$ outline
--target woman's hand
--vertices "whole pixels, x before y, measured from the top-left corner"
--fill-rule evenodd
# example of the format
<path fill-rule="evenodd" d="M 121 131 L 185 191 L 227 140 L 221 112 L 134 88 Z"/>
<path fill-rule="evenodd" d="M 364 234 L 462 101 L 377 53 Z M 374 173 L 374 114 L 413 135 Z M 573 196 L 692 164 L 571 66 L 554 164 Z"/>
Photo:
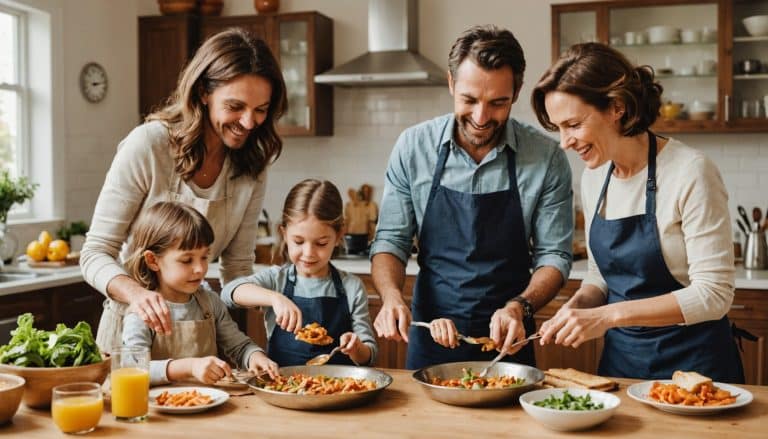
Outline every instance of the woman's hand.
<path fill-rule="evenodd" d="M 370 348 L 362 342 L 355 332 L 346 332 L 339 337 L 339 344 L 341 352 L 348 356 L 357 364 L 367 364 L 370 360 L 370 354 L 371 356 Z"/>
<path fill-rule="evenodd" d="M 160 334 L 170 334 L 172 330 L 172 323 L 169 309 L 164 299 L 158 292 L 142 289 L 131 295 L 132 299 L 129 305 L 129 312 L 133 312 L 137 313 L 149 328 Z"/>
<path fill-rule="evenodd" d="M 543 323 L 539 331 L 542 336 L 540 344 L 552 343 L 577 348 L 586 341 L 597 338 L 602 337 L 611 326 L 608 321 L 607 313 L 604 307 L 582 309 L 562 307 L 550 320 Z"/>
<path fill-rule="evenodd" d="M 276 324 L 284 330 L 288 332 L 293 333 L 302 327 L 302 315 L 300 310 L 292 300 L 285 296 L 279 293 L 273 293 L 271 301 L 271 305 L 276 316 Z"/>
<path fill-rule="evenodd" d="M 266 372 L 272 379 L 276 379 L 279 375 L 278 364 L 268 358 L 266 354 L 262 351 L 258 351 L 251 354 L 248 363 L 248 370 L 253 372 L 257 375 L 263 374 L 261 372 Z"/>
<path fill-rule="evenodd" d="M 231 376 L 232 372 L 230 366 L 224 361 L 214 356 L 206 356 L 208 357 L 194 358 L 191 367 L 191 375 L 200 382 L 207 384 L 212 384 L 227 376 Z"/>
<path fill-rule="evenodd" d="M 459 341 L 457 336 L 458 332 L 453 321 L 446 318 L 440 318 L 430 321 L 430 332 L 434 341 L 444 347 L 453 349 L 459 345 Z"/>

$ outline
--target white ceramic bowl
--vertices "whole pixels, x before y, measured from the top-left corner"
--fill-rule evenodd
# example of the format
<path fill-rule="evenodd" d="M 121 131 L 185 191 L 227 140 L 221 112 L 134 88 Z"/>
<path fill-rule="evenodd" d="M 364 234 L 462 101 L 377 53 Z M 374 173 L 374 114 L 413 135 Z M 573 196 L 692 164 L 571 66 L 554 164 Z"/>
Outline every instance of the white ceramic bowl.
<path fill-rule="evenodd" d="M 653 26 L 648 28 L 647 31 L 649 42 L 651 44 L 676 43 L 680 41 L 680 29 L 670 26 L 661 25 L 659 26 Z"/>
<path fill-rule="evenodd" d="M 600 391 L 575 388 L 552 388 L 532 391 L 521 395 L 519 399 L 521 405 L 525 412 L 548 428 L 558 431 L 569 431 L 586 429 L 602 423 L 609 419 L 614 413 L 620 404 L 620 398 L 610 393 Z M 534 405 L 535 402 L 543 400 L 552 395 L 561 398 L 565 390 L 577 397 L 589 394 L 593 402 L 605 404 L 603 409 L 582 411 L 568 410 L 558 410 Z"/>
<path fill-rule="evenodd" d="M 752 36 L 768 36 L 768 15 L 757 15 L 744 18 L 742 21 L 748 33 Z"/>

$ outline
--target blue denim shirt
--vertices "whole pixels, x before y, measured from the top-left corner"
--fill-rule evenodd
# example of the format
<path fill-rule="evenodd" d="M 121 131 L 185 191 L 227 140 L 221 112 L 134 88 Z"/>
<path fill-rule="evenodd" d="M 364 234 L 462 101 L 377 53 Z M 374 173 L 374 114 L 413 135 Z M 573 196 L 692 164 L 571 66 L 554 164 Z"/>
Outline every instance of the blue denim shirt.
<path fill-rule="evenodd" d="M 449 114 L 422 123 L 404 131 L 398 139 L 389 160 L 375 238 L 371 248 L 371 256 L 380 253 L 391 253 L 405 263 L 409 257 L 413 238 L 421 228 L 440 146 L 448 145 L 450 149 L 441 184 L 453 190 L 468 193 L 486 193 L 509 189 L 506 154 L 513 150 L 516 155 L 516 171 L 526 235 L 531 244 L 533 270 L 543 266 L 551 266 L 561 271 L 564 280 L 568 278 L 572 260 L 572 237 L 573 233 L 572 182 L 571 170 L 565 154 L 558 146 L 557 142 L 530 126 L 510 119 L 500 142 L 478 165 L 453 139 L 455 121 L 454 114 Z"/>

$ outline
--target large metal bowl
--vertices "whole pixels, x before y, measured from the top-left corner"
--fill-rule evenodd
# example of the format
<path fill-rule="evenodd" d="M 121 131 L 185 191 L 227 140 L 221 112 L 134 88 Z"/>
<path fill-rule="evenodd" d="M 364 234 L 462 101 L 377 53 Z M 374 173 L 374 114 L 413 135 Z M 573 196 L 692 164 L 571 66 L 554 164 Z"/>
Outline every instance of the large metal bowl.
<path fill-rule="evenodd" d="M 297 373 L 308 375 L 322 375 L 342 378 L 347 377 L 371 380 L 377 384 L 376 389 L 367 391 L 326 395 L 305 395 L 268 390 L 259 386 L 259 377 L 254 377 L 248 380 L 248 384 L 265 402 L 280 407 L 299 410 L 332 410 L 358 406 L 368 403 L 382 392 L 388 386 L 392 383 L 392 377 L 384 372 L 372 368 L 340 365 L 323 365 L 319 366 L 295 366 L 283 367 L 279 369 L 280 375 L 287 376 Z"/>
<path fill-rule="evenodd" d="M 471 389 L 447 387 L 431 384 L 433 378 L 450 379 L 461 377 L 463 368 L 470 368 L 476 373 L 480 371 L 490 363 L 483 361 L 471 361 L 440 364 L 420 369 L 414 372 L 412 376 L 430 398 L 446 404 L 471 407 L 486 407 L 514 403 L 521 394 L 527 392 L 544 379 L 544 375 L 542 371 L 536 368 L 520 364 L 500 362 L 490 369 L 487 375 L 489 377 L 507 375 L 525 379 L 523 385 L 501 389 Z"/>

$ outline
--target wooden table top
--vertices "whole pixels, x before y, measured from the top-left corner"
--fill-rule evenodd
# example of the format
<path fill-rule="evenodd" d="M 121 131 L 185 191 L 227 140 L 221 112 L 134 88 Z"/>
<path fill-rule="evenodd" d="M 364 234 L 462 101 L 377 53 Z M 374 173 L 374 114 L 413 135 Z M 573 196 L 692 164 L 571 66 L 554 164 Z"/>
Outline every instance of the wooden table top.
<path fill-rule="evenodd" d="M 223 405 L 202 413 L 186 415 L 171 415 L 151 412 L 147 422 L 136 424 L 117 422 L 106 409 L 98 427 L 88 437 L 117 436 L 121 437 L 164 438 L 176 437 L 195 438 L 274 437 L 337 437 L 350 434 L 365 438 L 418 437 L 494 437 L 512 435 L 518 438 L 598 437 L 655 438 L 660 439 L 686 437 L 693 438 L 764 438 L 768 419 L 768 386 L 742 386 L 754 394 L 754 401 L 747 406 L 707 416 L 683 416 L 666 413 L 631 399 L 626 393 L 626 387 L 637 380 L 618 380 L 622 387 L 615 393 L 622 402 L 615 415 L 602 425 L 580 433 L 559 433 L 547 429 L 525 413 L 518 404 L 496 408 L 465 408 L 446 405 L 430 399 L 411 378 L 411 372 L 403 370 L 384 370 L 394 378 L 393 384 L 374 401 L 366 406 L 339 411 L 323 412 L 297 411 L 271 406 L 255 395 L 233 396 Z M 0 436 L 8 435 L 26 438 L 63 437 L 53 422 L 49 411 L 29 409 L 22 405 L 11 423 L 0 427 Z"/>

